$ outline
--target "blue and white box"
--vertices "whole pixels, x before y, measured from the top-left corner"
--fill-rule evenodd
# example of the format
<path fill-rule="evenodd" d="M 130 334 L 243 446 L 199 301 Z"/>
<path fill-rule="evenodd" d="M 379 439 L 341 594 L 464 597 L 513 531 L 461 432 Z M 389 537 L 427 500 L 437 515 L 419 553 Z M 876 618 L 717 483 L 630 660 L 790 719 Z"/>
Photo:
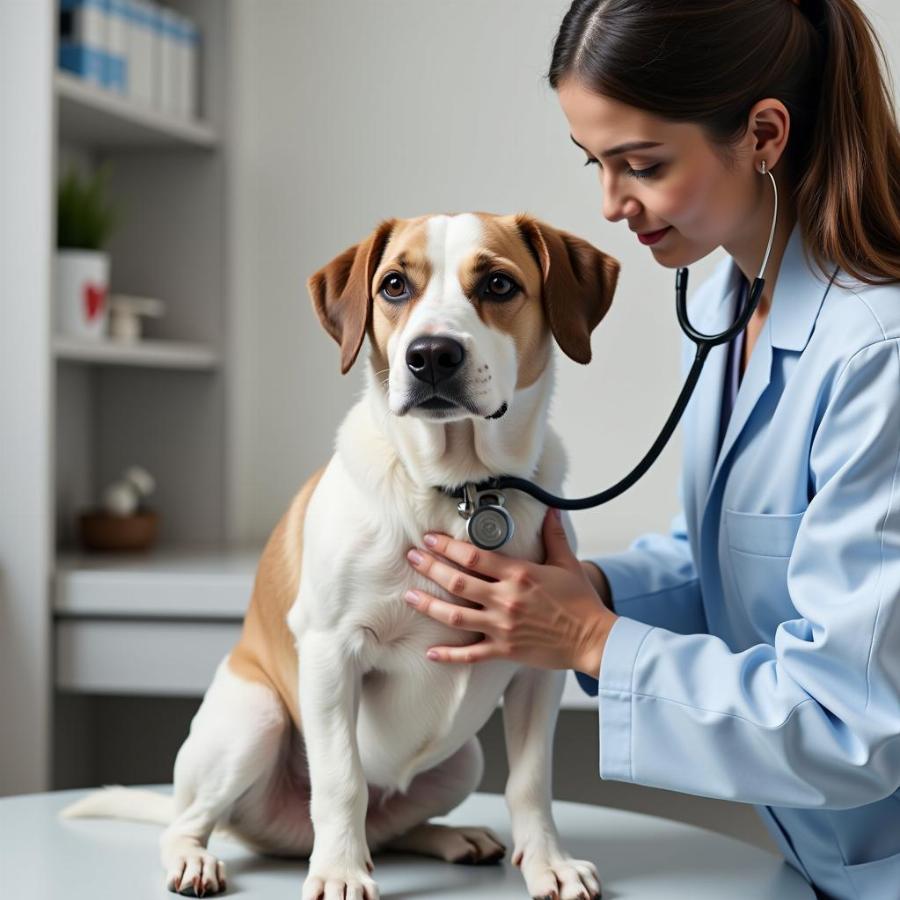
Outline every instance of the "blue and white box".
<path fill-rule="evenodd" d="M 201 36 L 199 27 L 191 20 L 188 29 L 187 71 L 186 86 L 188 115 L 194 118 L 199 117 L 201 111 L 199 99 L 200 95 L 200 70 Z"/>
<path fill-rule="evenodd" d="M 127 0 L 103 0 L 107 19 L 106 26 L 106 63 L 105 84 L 107 88 L 123 95 L 128 94 L 128 33 L 130 9 Z"/>
<path fill-rule="evenodd" d="M 154 0 L 143 0 L 149 12 L 150 40 L 150 72 L 151 80 L 150 91 L 151 105 L 158 110 L 162 108 L 161 85 L 161 77 L 159 73 L 161 63 L 162 51 L 161 45 L 162 37 L 162 6 Z"/>
<path fill-rule="evenodd" d="M 158 7 L 157 28 L 158 39 L 157 104 L 160 111 L 173 115 L 177 114 L 177 85 L 178 77 L 177 68 L 178 62 L 177 27 L 178 17 L 175 12 L 165 7 Z"/>
<path fill-rule="evenodd" d="M 100 87 L 105 87 L 107 78 L 106 46 L 107 17 L 104 0 L 59 0 L 59 35 L 58 66 Z"/>
<path fill-rule="evenodd" d="M 153 10 L 152 5 L 144 0 L 129 0 L 130 13 L 128 23 L 127 47 L 128 63 L 128 95 L 135 103 L 149 107 L 154 105 L 154 44 L 155 36 Z"/>
<path fill-rule="evenodd" d="M 177 47 L 176 54 L 176 112 L 180 117 L 190 119 L 195 118 L 197 114 L 197 64 L 199 44 L 199 30 L 190 18 L 182 15 L 178 17 L 176 40 Z"/>

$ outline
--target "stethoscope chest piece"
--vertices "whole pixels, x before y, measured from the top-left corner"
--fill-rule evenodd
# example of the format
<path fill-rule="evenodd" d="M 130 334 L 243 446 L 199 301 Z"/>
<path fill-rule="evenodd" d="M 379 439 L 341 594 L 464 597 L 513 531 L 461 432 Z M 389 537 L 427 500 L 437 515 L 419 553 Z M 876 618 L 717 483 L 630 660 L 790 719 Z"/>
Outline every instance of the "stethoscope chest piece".
<path fill-rule="evenodd" d="M 464 499 L 458 503 L 458 511 L 466 520 L 467 536 L 472 543 L 482 549 L 496 550 L 508 543 L 515 533 L 515 525 L 510 513 L 504 508 L 505 498 L 502 492 L 494 489 L 478 493 L 474 485 L 470 483 L 464 486 Z"/>

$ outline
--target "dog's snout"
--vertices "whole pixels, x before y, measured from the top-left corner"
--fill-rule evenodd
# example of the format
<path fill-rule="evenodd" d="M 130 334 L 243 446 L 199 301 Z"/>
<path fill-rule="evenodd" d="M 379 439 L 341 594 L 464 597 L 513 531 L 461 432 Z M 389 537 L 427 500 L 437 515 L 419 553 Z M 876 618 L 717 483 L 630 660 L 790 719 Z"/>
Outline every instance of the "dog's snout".
<path fill-rule="evenodd" d="M 465 360 L 465 350 L 462 344 L 449 336 L 441 335 L 433 335 L 415 339 L 409 344 L 406 354 L 406 362 L 409 369 L 416 378 L 426 383 L 435 385 L 449 378 L 457 372 Z"/>

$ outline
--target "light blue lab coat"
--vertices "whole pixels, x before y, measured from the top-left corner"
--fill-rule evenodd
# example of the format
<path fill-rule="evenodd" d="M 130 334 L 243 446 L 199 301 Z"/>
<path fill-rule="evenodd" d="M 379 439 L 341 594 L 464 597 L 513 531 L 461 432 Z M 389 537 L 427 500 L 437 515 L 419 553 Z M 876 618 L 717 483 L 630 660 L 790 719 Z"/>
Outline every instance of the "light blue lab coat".
<path fill-rule="evenodd" d="M 834 898 L 900 899 L 900 286 L 832 285 L 805 258 L 799 229 L 795 226 L 782 261 L 769 314 L 742 380 L 720 453 L 717 446 L 727 347 L 713 349 L 684 419 L 683 513 L 674 520 L 670 535 L 645 535 L 623 553 L 594 559 L 607 575 L 618 619 L 609 636 L 599 675 L 601 777 L 754 804 L 789 863 Z M 708 333 L 725 329 L 734 316 L 740 272 L 729 257 L 688 303 L 693 322 Z M 598 680 L 579 677 L 587 693 L 597 694 Z M 693 345 L 685 341 L 685 368 L 693 356 Z"/>

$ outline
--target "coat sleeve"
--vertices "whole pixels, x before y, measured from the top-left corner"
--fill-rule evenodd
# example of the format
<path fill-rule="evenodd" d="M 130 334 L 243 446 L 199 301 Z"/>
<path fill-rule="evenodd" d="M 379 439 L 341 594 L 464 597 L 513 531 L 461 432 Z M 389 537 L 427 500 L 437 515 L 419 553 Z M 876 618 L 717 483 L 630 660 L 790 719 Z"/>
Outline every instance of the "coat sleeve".
<path fill-rule="evenodd" d="M 777 626 L 774 644 L 760 644 L 734 654 L 720 638 L 706 634 L 684 635 L 627 617 L 618 618 L 609 635 L 599 675 L 599 706 L 602 731 L 600 770 L 601 777 L 757 804 L 814 808 L 851 808 L 889 797 L 900 787 L 900 363 L 900 341 L 884 339 L 855 353 L 835 382 L 811 444 L 809 477 L 814 493 L 800 524 L 787 570 L 787 587 L 798 616 Z"/>
<path fill-rule="evenodd" d="M 646 624 L 658 626 L 684 634 L 707 631 L 698 578 L 687 534 L 684 514 L 680 513 L 672 520 L 670 534 L 648 534 L 638 539 L 624 553 L 590 558 L 604 573 L 610 585 L 613 607 L 616 613 Z M 597 696 L 597 680 L 585 674 L 575 672 L 582 689 L 591 696 Z"/>

